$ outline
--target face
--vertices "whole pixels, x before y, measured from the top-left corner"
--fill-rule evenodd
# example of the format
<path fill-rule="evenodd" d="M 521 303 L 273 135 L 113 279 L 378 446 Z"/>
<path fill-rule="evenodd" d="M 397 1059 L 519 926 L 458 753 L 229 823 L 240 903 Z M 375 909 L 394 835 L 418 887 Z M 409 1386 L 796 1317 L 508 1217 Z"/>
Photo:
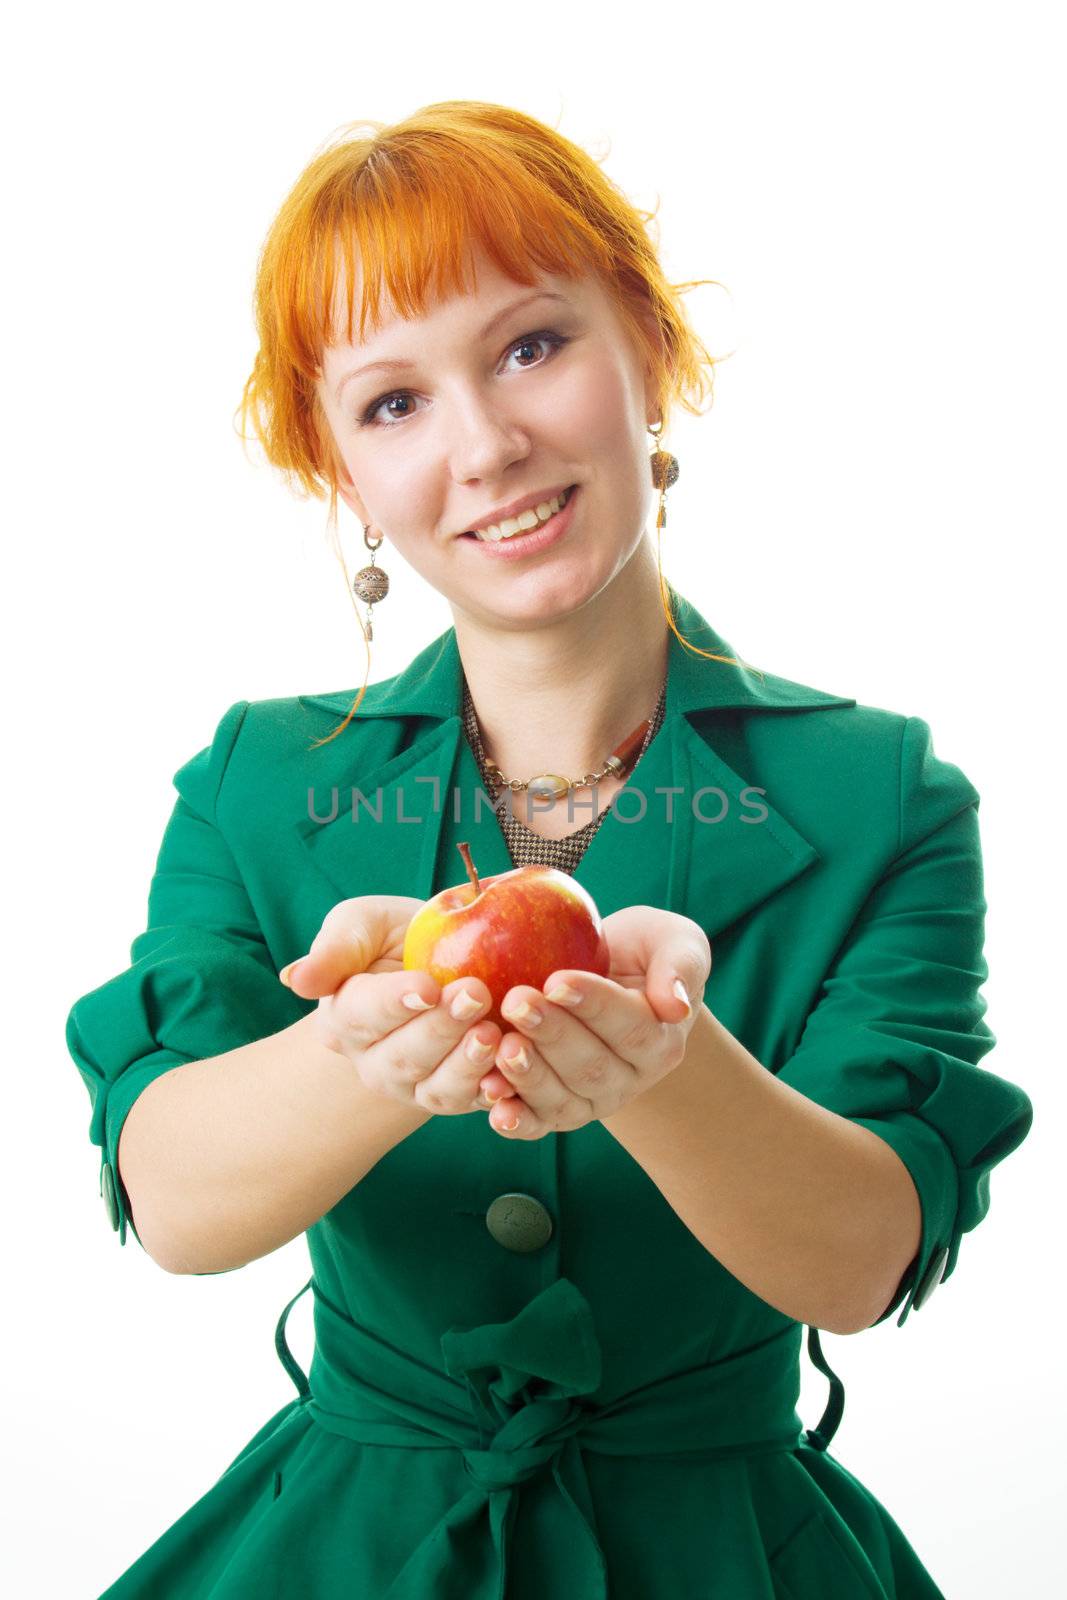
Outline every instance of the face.
<path fill-rule="evenodd" d="M 365 344 L 335 343 L 323 353 L 317 390 L 345 469 L 337 491 L 362 522 L 380 534 L 455 608 L 496 626 L 548 622 L 574 610 L 608 585 L 641 545 L 655 492 L 650 478 L 648 426 L 657 416 L 651 378 L 643 372 L 640 354 L 598 280 L 540 274 L 534 288 L 518 284 L 479 254 L 474 291 L 435 303 L 424 318 L 403 320 L 383 301 L 380 325 L 367 324 Z M 472 524 L 517 500 L 545 496 L 576 484 L 560 537 L 527 554 L 499 555 L 507 543 L 486 545 L 466 535 Z M 373 362 L 389 364 L 368 372 L 358 370 Z"/>

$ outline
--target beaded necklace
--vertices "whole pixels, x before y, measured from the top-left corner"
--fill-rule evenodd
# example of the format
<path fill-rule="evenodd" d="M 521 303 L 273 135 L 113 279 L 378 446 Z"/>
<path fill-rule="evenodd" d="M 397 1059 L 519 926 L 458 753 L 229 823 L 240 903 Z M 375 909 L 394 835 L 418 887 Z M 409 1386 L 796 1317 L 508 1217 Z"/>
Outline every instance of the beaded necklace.
<path fill-rule="evenodd" d="M 463 680 L 463 720 L 466 737 L 478 764 L 483 782 L 493 801 L 500 827 L 515 865 L 546 864 L 573 874 L 583 854 L 610 810 L 610 804 L 601 808 L 598 815 L 573 832 L 560 839 L 546 838 L 528 827 L 515 815 L 510 795 L 497 807 L 497 796 L 506 786 L 517 792 L 513 784 L 505 785 L 499 770 L 486 757 L 465 674 Z M 644 734 L 634 755 L 640 729 L 636 729 L 613 753 L 614 765 L 606 764 L 605 771 L 636 767 L 663 720 L 667 682 L 665 677 L 653 715 L 644 723 Z M 531 782 L 522 787 L 535 795 L 549 793 L 547 783 L 536 789 Z M 590 787 L 584 780 L 572 788 Z"/>

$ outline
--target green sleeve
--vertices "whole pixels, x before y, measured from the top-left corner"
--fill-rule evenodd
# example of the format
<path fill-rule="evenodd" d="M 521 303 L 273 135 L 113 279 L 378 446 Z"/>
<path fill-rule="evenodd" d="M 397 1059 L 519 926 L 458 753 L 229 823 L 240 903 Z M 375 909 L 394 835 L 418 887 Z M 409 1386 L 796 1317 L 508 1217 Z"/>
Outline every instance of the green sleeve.
<path fill-rule="evenodd" d="M 921 718 L 909 718 L 903 728 L 900 769 L 900 819 L 896 853 L 873 888 L 825 977 L 797 1049 L 777 1075 L 809 1098 L 875 1132 L 895 1149 L 914 1181 L 922 1211 L 921 1247 L 875 1326 L 903 1305 L 897 1326 L 954 1272 L 963 1234 L 974 1229 L 988 1212 L 990 1170 L 1021 1144 L 1032 1124 L 1033 1108 L 1025 1089 L 979 1065 L 997 1038 L 984 1020 L 986 1002 L 980 991 L 989 973 L 983 951 L 986 904 L 978 817 L 979 795 L 959 768 L 935 756 L 929 727 Z"/>
<path fill-rule="evenodd" d="M 124 1246 L 128 1224 L 135 1236 L 128 1197 L 119 1176 L 117 1150 L 124 1121 L 138 1096 L 153 1080 L 180 1065 L 217 1055 L 287 1027 L 308 1008 L 278 982 L 275 968 L 230 849 L 216 821 L 218 796 L 250 702 L 240 701 L 223 714 L 211 743 L 186 762 L 173 777 L 177 795 L 160 847 L 148 899 L 147 928 L 133 939 L 129 967 L 75 1001 L 66 1023 L 66 1044 L 88 1091 L 91 1104 L 90 1139 L 101 1150 L 100 1189 L 112 1225 Z"/>

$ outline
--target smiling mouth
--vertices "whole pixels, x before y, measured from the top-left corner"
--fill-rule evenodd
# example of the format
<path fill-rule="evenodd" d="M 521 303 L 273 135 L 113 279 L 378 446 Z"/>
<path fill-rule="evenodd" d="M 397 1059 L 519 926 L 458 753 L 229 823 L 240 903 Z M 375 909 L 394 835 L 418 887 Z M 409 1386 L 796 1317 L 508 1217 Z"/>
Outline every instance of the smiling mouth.
<path fill-rule="evenodd" d="M 513 532 L 501 535 L 494 539 L 485 536 L 485 529 L 479 532 L 467 531 L 459 536 L 484 543 L 507 543 L 513 540 L 520 540 L 527 534 L 537 532 L 539 528 L 545 526 L 567 506 L 576 489 L 577 485 L 570 485 L 558 498 L 558 507 L 550 512 L 548 517 L 540 518 L 530 527 L 517 529 Z"/>

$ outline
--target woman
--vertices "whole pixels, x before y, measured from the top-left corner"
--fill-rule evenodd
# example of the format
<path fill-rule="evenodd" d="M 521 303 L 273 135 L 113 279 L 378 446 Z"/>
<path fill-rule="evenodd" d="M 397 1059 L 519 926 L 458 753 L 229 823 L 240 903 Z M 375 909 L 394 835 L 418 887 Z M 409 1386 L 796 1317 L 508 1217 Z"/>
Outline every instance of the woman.
<path fill-rule="evenodd" d="M 393 546 L 449 603 L 455 623 L 394 678 L 350 692 L 235 704 L 174 779 L 178 792 L 129 968 L 74 1004 L 67 1041 L 90 1092 L 108 1216 L 172 1272 L 229 1272 L 306 1232 L 313 1266 L 316 1354 L 305 1376 L 278 1326 L 277 1349 L 298 1390 L 203 1495 L 105 1593 L 118 1597 L 582 1597 L 928 1597 L 942 1593 L 889 1513 L 828 1451 L 845 1398 L 815 1331 L 852 1332 L 925 1304 L 988 1207 L 988 1171 L 1024 1140 L 1033 1116 L 1027 1093 L 978 1064 L 996 1040 L 984 1022 L 983 893 L 976 790 L 934 752 L 927 723 L 749 668 L 663 576 L 645 526 L 654 503 L 658 536 L 678 464 L 661 446 L 671 403 L 695 410 L 708 364 L 634 209 L 589 157 L 536 120 L 497 106 L 458 101 L 325 148 L 299 179 L 266 238 L 257 285 L 260 349 L 242 403 L 275 466 L 356 513 L 369 550 Z M 612 962 L 608 976 L 568 968 L 509 991 L 499 1014 L 479 977 L 445 983 L 401 965 L 405 928 L 427 898 L 464 879 L 462 841 L 482 878 L 540 861 L 572 874 L 600 908 Z M 825 1415 L 809 1429 L 796 1413 L 804 1325 L 810 1355 L 831 1382 Z M 374 558 L 354 585 L 372 609 L 388 589 Z"/>

